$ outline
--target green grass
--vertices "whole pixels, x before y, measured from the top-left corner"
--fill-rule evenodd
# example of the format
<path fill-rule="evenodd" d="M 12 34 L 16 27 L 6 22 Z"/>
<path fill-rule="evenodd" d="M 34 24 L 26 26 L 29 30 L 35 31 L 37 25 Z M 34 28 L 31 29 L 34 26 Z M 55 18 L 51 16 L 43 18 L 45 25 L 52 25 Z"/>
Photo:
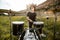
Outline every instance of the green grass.
<path fill-rule="evenodd" d="M 0 16 L 0 40 L 10 40 L 10 21 L 8 16 Z M 43 39 L 45 40 L 53 40 L 53 36 L 54 30 L 53 32 L 54 24 L 54 17 L 50 17 L 47 21 L 47 19 L 42 17 L 38 17 L 37 21 L 43 21 L 45 26 L 44 25 L 43 32 L 44 33 L 48 36 L 45 38 Z M 24 21 L 25 23 L 24 22 L 24 27 L 28 27 L 28 23 L 26 17 L 24 16 L 12 16 L 11 20 L 12 18 L 12 22 L 15 21 Z M 60 33 L 60 15 L 57 20 L 56 27 L 56 32 L 59 32 Z M 56 39 L 60 39 L 60 34 L 57 34 L 56 35 Z M 13 36 L 13 39 L 16 40 L 17 39 L 16 36 Z"/>

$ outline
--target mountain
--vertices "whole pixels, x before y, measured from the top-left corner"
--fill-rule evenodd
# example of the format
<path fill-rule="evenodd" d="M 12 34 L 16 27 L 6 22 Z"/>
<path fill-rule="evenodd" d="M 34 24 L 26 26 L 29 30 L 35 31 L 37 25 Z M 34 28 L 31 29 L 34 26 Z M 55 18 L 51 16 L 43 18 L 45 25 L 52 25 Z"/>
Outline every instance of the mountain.
<path fill-rule="evenodd" d="M 15 11 L 5 9 L 0 9 L 0 13 L 9 13 L 11 11 L 11 13 L 18 13 Z"/>
<path fill-rule="evenodd" d="M 39 9 L 43 9 L 50 10 L 48 9 L 52 10 L 57 9 L 59 12 L 60 10 L 60 0 L 48 0 L 44 2 L 45 3 L 40 4 L 35 8 Z"/>
<path fill-rule="evenodd" d="M 4 9 L 0 9 L 0 14 L 6 13 L 10 14 L 8 13 L 11 13 L 11 15 L 20 14 L 20 13 L 15 11 Z"/>

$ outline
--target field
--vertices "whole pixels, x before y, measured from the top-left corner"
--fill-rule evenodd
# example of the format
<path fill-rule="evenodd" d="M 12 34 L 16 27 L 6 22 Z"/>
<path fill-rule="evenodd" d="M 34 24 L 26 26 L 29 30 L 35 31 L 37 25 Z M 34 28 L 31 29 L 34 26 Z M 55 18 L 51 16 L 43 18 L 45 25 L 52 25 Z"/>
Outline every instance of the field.
<path fill-rule="evenodd" d="M 44 23 L 43 33 L 48 36 L 47 37 L 42 39 L 45 40 L 53 40 L 54 34 L 54 27 L 55 27 L 55 38 L 56 40 L 60 40 L 60 16 L 58 16 L 57 19 L 56 25 L 55 22 L 54 18 L 56 17 L 49 17 L 49 19 L 47 19 L 44 17 L 39 17 L 38 16 L 37 21 L 43 21 Z M 0 16 L 0 40 L 10 40 L 10 21 L 9 16 Z M 26 17 L 27 16 L 12 16 L 11 18 L 11 22 L 16 21 L 24 21 L 24 28 L 27 28 L 28 27 L 28 23 Z M 17 37 L 13 35 L 12 34 L 12 39 L 15 40 L 17 40 Z M 54 25 L 55 25 L 55 26 L 54 26 Z"/>

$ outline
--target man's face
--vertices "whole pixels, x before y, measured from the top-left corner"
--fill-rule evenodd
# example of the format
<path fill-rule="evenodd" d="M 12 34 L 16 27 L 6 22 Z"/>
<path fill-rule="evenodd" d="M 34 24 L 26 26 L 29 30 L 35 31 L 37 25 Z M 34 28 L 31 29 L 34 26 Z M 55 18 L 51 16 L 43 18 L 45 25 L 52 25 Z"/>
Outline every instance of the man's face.
<path fill-rule="evenodd" d="M 31 11 L 34 11 L 35 10 L 33 6 L 31 9 Z"/>

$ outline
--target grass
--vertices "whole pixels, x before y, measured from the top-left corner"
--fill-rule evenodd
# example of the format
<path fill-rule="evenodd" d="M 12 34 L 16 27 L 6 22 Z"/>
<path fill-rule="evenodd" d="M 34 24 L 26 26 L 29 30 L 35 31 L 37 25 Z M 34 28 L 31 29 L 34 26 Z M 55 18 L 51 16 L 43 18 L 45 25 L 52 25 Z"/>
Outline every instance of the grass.
<path fill-rule="evenodd" d="M 10 40 L 10 21 L 8 16 L 0 16 L 0 40 Z M 37 21 L 43 21 L 45 26 L 44 25 L 43 32 L 44 33 L 48 36 L 45 38 L 43 39 L 45 40 L 53 40 L 53 36 L 54 30 L 53 32 L 54 24 L 54 17 L 50 17 L 48 20 L 44 17 L 38 17 Z M 28 23 L 26 17 L 24 16 L 12 16 L 12 19 L 11 17 L 12 21 L 24 21 L 25 23 L 24 22 L 24 27 L 28 27 Z M 57 19 L 56 27 L 56 31 L 57 35 L 56 33 L 56 39 L 60 39 L 60 35 L 59 37 L 60 33 L 59 35 L 60 31 L 60 16 L 58 16 Z M 13 40 L 16 40 L 17 39 L 16 36 L 12 36 L 13 38 Z"/>

